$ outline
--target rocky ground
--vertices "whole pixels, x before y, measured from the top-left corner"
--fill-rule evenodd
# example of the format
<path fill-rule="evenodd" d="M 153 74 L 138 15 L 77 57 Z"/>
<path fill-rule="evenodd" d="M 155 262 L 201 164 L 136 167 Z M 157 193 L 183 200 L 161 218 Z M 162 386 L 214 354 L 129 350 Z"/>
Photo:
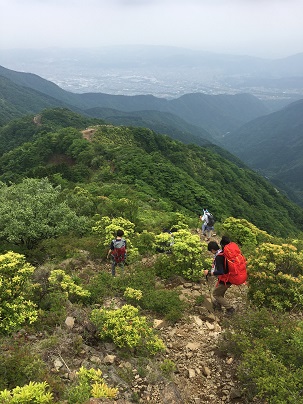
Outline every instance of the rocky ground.
<path fill-rule="evenodd" d="M 188 303 L 188 309 L 182 320 L 173 325 L 166 324 L 161 318 L 154 320 L 154 326 L 158 331 L 167 348 L 165 354 L 155 360 L 149 359 L 143 360 L 116 349 L 114 344 L 101 342 L 93 338 L 94 330 L 88 319 L 87 314 L 84 309 L 71 306 L 64 325 L 58 328 L 52 336 L 56 344 L 46 343 L 45 335 L 26 336 L 48 363 L 52 373 L 59 375 L 67 385 L 74 379 L 76 371 L 82 366 L 89 368 L 93 366 L 101 369 L 108 384 L 119 388 L 119 394 L 116 400 L 110 400 L 120 404 L 141 403 L 147 402 L 161 404 L 198 404 L 207 403 L 211 404 L 244 403 L 235 375 L 236 363 L 232 355 L 223 355 L 218 349 L 218 342 L 221 334 L 225 327 L 232 323 L 234 317 L 228 317 L 222 312 L 214 312 L 210 303 L 209 285 L 205 282 L 200 284 L 186 282 L 178 277 L 177 284 L 166 286 L 175 288 L 180 292 L 180 297 Z M 245 304 L 246 286 L 233 286 L 227 293 L 237 311 L 243 310 L 242 305 Z M 174 371 L 166 375 L 160 370 L 161 364 L 165 359 L 171 361 L 176 365 Z M 118 307 L 124 303 L 116 299 L 109 299 L 105 304 Z M 91 403 L 97 404 L 105 401 L 91 399 Z M 204 301 L 197 304 L 201 300 L 200 295 L 204 295 Z"/>
<path fill-rule="evenodd" d="M 165 385 L 157 385 L 150 388 L 150 394 L 146 394 L 146 400 L 155 403 L 187 403 L 207 403 L 212 404 L 244 402 L 235 375 L 236 363 L 232 355 L 222 355 L 218 349 L 220 335 L 226 326 L 232 322 L 232 318 L 228 317 L 222 312 L 213 312 L 210 301 L 208 285 L 204 282 L 200 285 L 188 283 L 183 283 L 179 288 L 181 297 L 189 302 L 192 309 L 184 320 L 171 327 L 166 327 L 160 323 L 156 326 L 160 329 L 160 334 L 167 347 L 166 357 L 172 360 L 176 364 L 177 369 L 172 378 L 172 382 Z M 230 288 L 228 295 L 237 311 L 242 310 L 242 305 L 245 300 L 246 290 L 245 286 Z M 196 298 L 202 294 L 206 298 L 201 305 L 195 305 Z"/>
<path fill-rule="evenodd" d="M 121 404 L 139 403 L 176 404 L 212 404 L 245 403 L 235 374 L 237 363 L 231 354 L 223 354 L 218 348 L 220 336 L 226 327 L 233 324 L 233 319 L 246 308 L 246 286 L 231 286 L 226 295 L 232 302 L 236 310 L 234 316 L 227 316 L 224 312 L 214 312 L 210 300 L 210 290 L 214 285 L 216 278 L 210 278 L 209 283 L 204 280 L 200 283 L 189 283 L 179 277 L 161 286 L 177 290 L 181 299 L 187 302 L 187 310 L 181 321 L 173 325 L 168 324 L 160 318 L 154 320 L 154 327 L 166 345 L 166 352 L 155 359 L 140 358 L 117 349 L 114 344 L 99 341 L 92 325 L 89 321 L 87 309 L 70 304 L 66 321 L 51 334 L 39 333 L 35 335 L 22 335 L 22 330 L 16 337 L 29 341 L 33 350 L 38 351 L 49 366 L 50 372 L 60 377 L 68 385 L 74 380 L 76 372 L 82 366 L 100 368 L 108 385 L 119 389 L 118 398 L 109 401 Z M 126 303 L 117 299 L 109 299 L 104 305 L 119 307 Z M 166 364 L 174 364 L 173 372 L 165 372 L 161 366 L 166 359 Z M 96 404 L 104 401 L 91 398 L 90 402 Z M 110 271 L 109 265 L 106 270 Z"/>

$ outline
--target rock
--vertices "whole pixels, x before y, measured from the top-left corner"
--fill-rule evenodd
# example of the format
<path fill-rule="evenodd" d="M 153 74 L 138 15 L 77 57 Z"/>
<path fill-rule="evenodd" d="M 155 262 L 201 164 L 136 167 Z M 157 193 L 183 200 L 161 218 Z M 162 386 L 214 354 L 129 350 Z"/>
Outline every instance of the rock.
<path fill-rule="evenodd" d="M 113 364 L 115 362 L 116 358 L 116 356 L 114 355 L 108 355 L 104 357 L 103 362 L 106 364 Z"/>
<path fill-rule="evenodd" d="M 205 323 L 208 329 L 210 330 L 214 330 L 215 329 L 215 325 L 210 323 L 207 321 L 205 322 L 207 323 Z"/>
<path fill-rule="evenodd" d="M 186 347 L 188 349 L 193 351 L 199 349 L 200 345 L 200 343 L 199 342 L 193 343 L 191 343 L 191 342 L 187 344 Z"/>
<path fill-rule="evenodd" d="M 196 376 L 195 371 L 194 369 L 189 368 L 188 371 L 188 377 L 190 378 L 194 378 Z"/>
<path fill-rule="evenodd" d="M 207 377 L 211 375 L 211 371 L 207 366 L 203 366 L 202 371 L 203 375 Z"/>
<path fill-rule="evenodd" d="M 101 363 L 101 361 L 100 357 L 93 355 L 90 359 L 90 361 L 94 363 L 99 364 Z"/>
<path fill-rule="evenodd" d="M 57 371 L 64 366 L 64 365 L 60 359 L 58 357 L 56 360 L 55 358 L 54 365 L 54 366 Z"/>
<path fill-rule="evenodd" d="M 175 383 L 172 382 L 165 386 L 161 392 L 163 403 L 168 404 L 184 404 L 184 401 Z"/>
<path fill-rule="evenodd" d="M 232 400 L 237 399 L 242 397 L 242 392 L 240 390 L 236 389 L 232 389 L 230 393 L 230 397 Z"/>
<path fill-rule="evenodd" d="M 65 321 L 65 323 L 68 329 L 72 329 L 74 326 L 75 318 L 73 317 L 68 316 Z"/>
<path fill-rule="evenodd" d="M 155 319 L 153 323 L 153 328 L 157 328 L 156 329 L 163 327 L 164 323 L 164 321 L 162 320 Z"/>
<path fill-rule="evenodd" d="M 193 317 L 196 324 L 200 327 L 203 325 L 203 322 L 200 317 L 196 316 Z"/>

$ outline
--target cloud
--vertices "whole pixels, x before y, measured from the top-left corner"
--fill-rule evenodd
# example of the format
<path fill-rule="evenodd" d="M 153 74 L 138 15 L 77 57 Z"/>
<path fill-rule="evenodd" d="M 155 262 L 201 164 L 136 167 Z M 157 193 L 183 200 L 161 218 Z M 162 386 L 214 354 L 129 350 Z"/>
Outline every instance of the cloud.
<path fill-rule="evenodd" d="M 88 47 L 125 44 L 141 44 L 170 45 L 218 52 L 241 53 L 266 56 L 285 55 L 302 51 L 303 37 L 301 20 L 303 5 L 302 0 L 134 0 L 0 0 L 0 48 L 76 47 Z"/>

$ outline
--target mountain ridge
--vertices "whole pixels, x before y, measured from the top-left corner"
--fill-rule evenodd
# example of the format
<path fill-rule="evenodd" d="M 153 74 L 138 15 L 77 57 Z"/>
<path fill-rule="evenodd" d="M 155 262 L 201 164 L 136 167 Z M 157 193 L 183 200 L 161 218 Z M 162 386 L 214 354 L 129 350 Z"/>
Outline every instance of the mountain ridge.
<path fill-rule="evenodd" d="M 303 100 L 299 100 L 285 107 L 278 112 L 275 112 L 263 117 L 258 118 L 244 125 L 237 130 L 227 135 L 222 141 L 223 146 L 236 155 L 250 167 L 268 177 L 271 181 L 291 195 L 293 200 L 303 206 L 303 184 L 302 180 L 303 176 L 303 141 L 302 137 L 303 131 Z"/>

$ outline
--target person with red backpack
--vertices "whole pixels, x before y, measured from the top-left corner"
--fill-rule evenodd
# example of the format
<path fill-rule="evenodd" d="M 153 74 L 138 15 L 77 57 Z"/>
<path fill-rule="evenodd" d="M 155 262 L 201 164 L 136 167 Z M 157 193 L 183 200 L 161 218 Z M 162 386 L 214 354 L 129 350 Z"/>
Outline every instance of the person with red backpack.
<path fill-rule="evenodd" d="M 204 273 L 206 276 L 213 275 L 218 277 L 218 281 L 212 293 L 213 300 L 213 306 L 215 310 L 220 310 L 224 307 L 227 315 L 233 314 L 235 310 L 225 297 L 225 294 L 232 284 L 239 285 L 245 283 L 247 279 L 246 260 L 244 256 L 243 256 L 239 247 L 236 243 L 230 241 L 229 237 L 223 236 L 220 242 L 221 246 L 221 250 L 218 244 L 214 241 L 208 242 L 208 249 L 214 256 L 213 266 L 211 271 L 205 270 Z"/>
<path fill-rule="evenodd" d="M 116 238 L 111 241 L 110 248 L 108 252 L 107 257 L 108 259 L 111 255 L 111 270 L 112 276 L 116 276 L 116 266 L 120 266 L 123 274 L 124 266 L 127 254 L 127 246 L 126 241 L 123 237 L 124 233 L 123 230 L 118 230 L 116 234 Z"/>

